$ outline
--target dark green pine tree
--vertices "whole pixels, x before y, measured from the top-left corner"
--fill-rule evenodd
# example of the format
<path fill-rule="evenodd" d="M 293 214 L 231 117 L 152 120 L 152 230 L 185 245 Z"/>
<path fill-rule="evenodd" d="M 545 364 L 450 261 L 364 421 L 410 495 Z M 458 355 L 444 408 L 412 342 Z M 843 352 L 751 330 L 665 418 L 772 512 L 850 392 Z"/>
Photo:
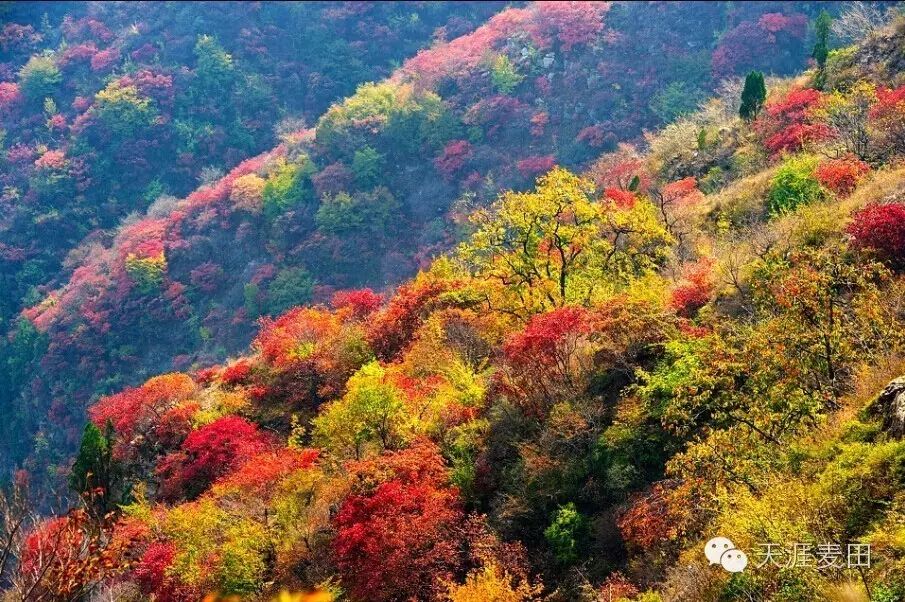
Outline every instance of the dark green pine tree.
<path fill-rule="evenodd" d="M 816 74 L 814 84 L 817 89 L 823 89 L 826 77 L 825 66 L 828 55 L 828 41 L 832 20 L 826 10 L 822 10 L 816 19 L 814 24 L 815 36 L 815 44 L 811 55 L 817 64 L 818 69 Z"/>
<path fill-rule="evenodd" d="M 741 105 L 739 111 L 741 118 L 749 122 L 754 120 L 758 115 L 766 99 L 766 88 L 763 73 L 756 71 L 750 71 L 746 77 L 741 97 Z"/>
<path fill-rule="evenodd" d="M 89 422 L 85 428 L 79 450 L 72 468 L 69 480 L 70 487 L 82 498 L 88 510 L 99 520 L 106 516 L 114 507 L 115 488 L 118 484 L 117 467 L 112 455 L 114 435 L 114 430 L 109 421 L 103 433 L 94 423 Z"/>
<path fill-rule="evenodd" d="M 816 19 L 814 24 L 815 32 L 815 44 L 811 55 L 821 69 L 824 67 L 828 56 L 828 40 L 832 19 L 826 10 L 822 10 Z"/>

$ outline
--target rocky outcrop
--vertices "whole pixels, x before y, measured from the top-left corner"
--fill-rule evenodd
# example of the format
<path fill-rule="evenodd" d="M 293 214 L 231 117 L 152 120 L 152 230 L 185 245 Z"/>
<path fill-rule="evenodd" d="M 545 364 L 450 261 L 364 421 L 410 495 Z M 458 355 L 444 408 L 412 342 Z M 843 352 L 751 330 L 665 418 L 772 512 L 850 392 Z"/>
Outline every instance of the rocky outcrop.
<path fill-rule="evenodd" d="M 890 382 L 883 390 L 873 404 L 873 410 L 883 419 L 883 427 L 892 437 L 901 438 L 905 435 L 905 375 Z"/>

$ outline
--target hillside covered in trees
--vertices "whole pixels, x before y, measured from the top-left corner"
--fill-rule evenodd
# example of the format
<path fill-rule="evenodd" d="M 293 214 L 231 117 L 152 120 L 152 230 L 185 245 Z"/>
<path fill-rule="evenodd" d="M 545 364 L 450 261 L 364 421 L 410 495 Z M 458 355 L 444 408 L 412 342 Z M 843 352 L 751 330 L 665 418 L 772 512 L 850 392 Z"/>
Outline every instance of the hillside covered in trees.
<path fill-rule="evenodd" d="M 32 59 L 23 52 L 5 87 L 12 95 L 7 161 L 32 153 L 8 176 L 25 180 L 10 183 L 7 344 L 0 352 L 11 367 L 0 387 L 5 439 L 23 442 L 10 448 L 8 464 L 25 465 L 37 478 L 61 481 L 85 420 L 85 405 L 98 395 L 140 383 L 146 376 L 224 361 L 250 344 L 259 316 L 274 316 L 303 301 L 327 302 L 334 290 L 367 285 L 380 290 L 413 275 L 462 238 L 465 214 L 487 204 L 503 189 L 523 190 L 555 164 L 582 169 L 621 141 L 638 138 L 644 129 L 696 108 L 727 76 L 746 73 L 753 63 L 768 73 L 794 73 L 808 60 L 809 18 L 816 15 L 814 6 L 776 3 L 537 3 L 500 10 L 472 32 L 467 20 L 470 4 L 454 10 L 431 4 L 405 18 L 416 23 L 453 21 L 435 36 L 435 43 L 414 53 L 386 80 L 363 85 L 317 118 L 281 122 L 278 147 L 248 158 L 257 149 L 229 146 L 239 124 L 263 138 L 273 137 L 274 108 L 285 102 L 287 115 L 299 100 L 283 87 L 300 71 L 292 66 L 316 51 L 319 37 L 303 33 L 312 46 L 282 44 L 275 32 L 273 53 L 264 47 L 255 61 L 219 39 L 217 18 L 240 24 L 233 10 L 248 10 L 263 29 L 301 22 L 319 32 L 340 18 L 355 49 L 380 22 L 399 38 L 401 13 L 421 5 L 187 5 L 188 16 L 168 11 L 131 28 L 141 4 L 90 5 L 81 27 L 62 16 L 62 49 Z M 122 67 L 94 74 L 97 92 L 84 93 L 81 110 L 59 89 L 69 80 L 59 65 L 78 38 L 70 30 L 98 30 L 106 12 L 123 28 L 124 48 L 147 44 L 174 52 L 174 67 L 161 66 L 156 54 L 147 69 L 125 58 Z M 38 58 L 61 73 L 29 103 L 25 89 Z M 191 123 L 193 140 L 204 130 L 223 143 L 183 153 L 178 135 L 165 134 L 159 126 L 183 131 Z M 44 105 L 53 103 L 73 127 L 54 143 Z M 241 83 L 249 80 L 271 81 L 272 95 L 256 99 Z M 206 172 L 204 183 L 189 195 L 175 176 Z M 267 124 L 229 115 L 245 103 L 267 117 Z M 24 120 L 40 141 L 18 142 L 11 138 Z M 178 47 L 141 35 L 141 24 Z M 349 62 L 327 63 L 340 80 Z M 254 31 L 223 39 L 271 39 Z M 84 170 L 101 170 L 97 186 Z M 95 219 L 111 201 L 112 215 Z M 171 139 L 177 147 L 150 149 Z M 154 161 L 139 159 L 135 153 L 153 153 Z M 234 85 L 234 98 L 217 91 Z M 177 36 L 188 23 L 198 31 Z M 413 28 L 428 44 L 424 26 Z"/>
<path fill-rule="evenodd" d="M 11 477 L 0 504 L 0 584 L 11 600 L 199 600 L 208 595 L 256 600 L 636 601 L 905 601 L 905 166 L 905 17 L 894 4 L 537 2 L 499 5 L 441 3 L 197 4 L 170 11 L 155 3 L 7 7 L 0 89 L 6 165 L 1 224 L 5 287 L 0 400 L 3 466 Z M 707 562 L 703 544 L 719 534 L 747 553 L 748 567 L 736 573 Z M 776 558 L 758 558 L 764 543 L 777 545 Z M 870 546 L 870 563 L 848 552 Z M 51 503 L 64 483 L 70 496 Z"/>

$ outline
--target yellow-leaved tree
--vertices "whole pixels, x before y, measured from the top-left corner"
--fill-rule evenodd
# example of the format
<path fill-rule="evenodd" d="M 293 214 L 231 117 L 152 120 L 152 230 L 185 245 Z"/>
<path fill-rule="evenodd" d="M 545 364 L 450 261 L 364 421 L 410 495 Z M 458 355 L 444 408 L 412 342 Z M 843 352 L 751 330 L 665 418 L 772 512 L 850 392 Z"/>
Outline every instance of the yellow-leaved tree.
<path fill-rule="evenodd" d="M 641 197 L 629 205 L 619 205 L 608 199 L 597 199 L 594 183 L 562 168 L 555 168 L 538 179 L 534 192 L 505 192 L 490 208 L 478 210 L 470 217 L 475 229 L 469 240 L 459 247 L 458 258 L 475 279 L 491 309 L 526 319 L 533 314 L 569 305 L 591 305 L 617 292 L 633 279 L 648 273 L 665 260 L 672 239 L 657 220 L 653 206 Z"/>

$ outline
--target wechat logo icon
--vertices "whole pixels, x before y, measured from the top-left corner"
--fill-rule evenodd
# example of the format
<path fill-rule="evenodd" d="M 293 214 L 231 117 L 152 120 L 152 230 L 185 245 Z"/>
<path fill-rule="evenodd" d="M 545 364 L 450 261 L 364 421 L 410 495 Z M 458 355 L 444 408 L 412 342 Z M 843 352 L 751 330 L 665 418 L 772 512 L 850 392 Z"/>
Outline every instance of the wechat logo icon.
<path fill-rule="evenodd" d="M 736 548 L 732 541 L 724 537 L 716 537 L 706 542 L 704 551 L 707 559 L 711 565 L 721 565 L 724 570 L 731 573 L 738 573 L 743 571 L 746 567 L 748 563 L 747 555 L 742 551 Z"/>

